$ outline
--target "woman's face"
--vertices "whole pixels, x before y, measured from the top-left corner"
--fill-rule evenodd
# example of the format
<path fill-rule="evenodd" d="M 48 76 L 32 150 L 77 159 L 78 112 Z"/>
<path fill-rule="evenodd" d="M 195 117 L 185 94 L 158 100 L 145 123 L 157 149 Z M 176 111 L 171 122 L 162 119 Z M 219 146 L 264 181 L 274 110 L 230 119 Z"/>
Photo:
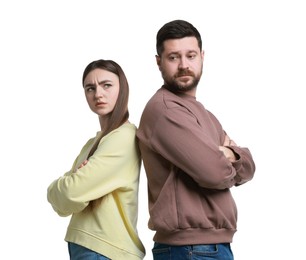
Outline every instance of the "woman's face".
<path fill-rule="evenodd" d="M 116 104 L 119 92 L 119 77 L 115 74 L 106 70 L 102 69 L 94 69 L 85 77 L 84 82 L 84 88 L 86 99 L 91 110 L 95 113 L 101 117 L 104 117 L 113 111 L 115 104 Z"/>

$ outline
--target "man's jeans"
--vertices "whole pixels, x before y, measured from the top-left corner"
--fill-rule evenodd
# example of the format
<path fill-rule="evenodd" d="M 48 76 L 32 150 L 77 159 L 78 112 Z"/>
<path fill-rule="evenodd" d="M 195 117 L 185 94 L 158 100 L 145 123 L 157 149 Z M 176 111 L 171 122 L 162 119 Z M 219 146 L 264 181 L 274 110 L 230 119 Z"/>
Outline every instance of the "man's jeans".
<path fill-rule="evenodd" d="M 77 244 L 68 242 L 68 245 L 70 260 L 110 260 L 110 259 L 100 254 Z"/>
<path fill-rule="evenodd" d="M 232 253 L 231 248 L 229 243 L 217 244 L 198 245 L 180 246 L 174 246 L 163 244 L 155 243 L 152 251 L 154 260 L 233 260 L 234 258 Z"/>

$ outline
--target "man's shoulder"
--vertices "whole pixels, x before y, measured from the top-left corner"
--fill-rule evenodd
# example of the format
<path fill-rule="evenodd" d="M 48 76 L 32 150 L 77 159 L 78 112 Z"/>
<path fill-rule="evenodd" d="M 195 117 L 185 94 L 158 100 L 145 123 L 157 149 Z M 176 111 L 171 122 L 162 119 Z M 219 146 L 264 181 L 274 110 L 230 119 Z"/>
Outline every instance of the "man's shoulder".
<path fill-rule="evenodd" d="M 160 106 L 163 102 L 164 97 L 164 93 L 163 93 L 162 89 L 158 89 L 150 98 L 147 103 L 145 107 L 145 110 L 150 109 L 150 110 L 154 108 L 155 107 L 156 107 L 156 104 L 161 104 L 157 106 L 157 107 L 161 107 Z"/>
<path fill-rule="evenodd" d="M 167 109 L 175 107 L 177 107 L 180 102 L 182 101 L 180 97 L 166 89 L 162 87 L 158 90 L 156 92 L 149 100 L 147 103 L 146 108 L 147 109 L 155 109 L 160 110 Z"/>

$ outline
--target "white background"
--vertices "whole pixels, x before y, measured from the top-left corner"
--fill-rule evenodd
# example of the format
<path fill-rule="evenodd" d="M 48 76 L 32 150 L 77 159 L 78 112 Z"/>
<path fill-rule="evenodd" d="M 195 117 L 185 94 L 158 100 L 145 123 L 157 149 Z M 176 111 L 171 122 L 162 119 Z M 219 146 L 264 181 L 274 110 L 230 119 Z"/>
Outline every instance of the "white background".
<path fill-rule="evenodd" d="M 1 206 L 0 222 L 1 226 L 1 255 L 10 255 L 5 259 L 68 259 L 67 246 L 63 239 L 69 219 L 58 217 L 46 200 L 46 191 L 49 184 L 69 169 L 84 143 L 99 130 L 98 118 L 89 110 L 83 94 L 81 80 L 83 70 L 88 63 L 99 58 L 112 59 L 118 62 L 127 74 L 130 86 L 130 120 L 138 125 L 143 106 L 153 93 L 161 86 L 162 82 L 155 60 L 155 37 L 158 30 L 164 23 L 174 19 L 185 19 L 195 25 L 202 35 L 205 54 L 203 77 L 198 88 L 197 98 L 218 117 L 226 131 L 239 145 L 248 147 L 251 151 L 257 166 L 256 175 L 252 181 L 240 187 L 232 189 L 239 211 L 238 229 L 232 245 L 236 260 L 258 260 L 301 259 L 305 244 L 305 132 L 306 42 L 305 38 L 306 10 L 302 0 L 210 1 L 201 0 L 125 1 L 64 0 L 60 1 L 9 0 L 0 2 L 0 75 L 1 93 L 0 97 L 1 115 L 1 186 L 0 190 Z M 147 251 L 146 259 L 152 259 L 151 252 L 153 233 L 147 229 L 148 216 L 145 174 L 142 169 L 140 188 L 139 232 Z"/>

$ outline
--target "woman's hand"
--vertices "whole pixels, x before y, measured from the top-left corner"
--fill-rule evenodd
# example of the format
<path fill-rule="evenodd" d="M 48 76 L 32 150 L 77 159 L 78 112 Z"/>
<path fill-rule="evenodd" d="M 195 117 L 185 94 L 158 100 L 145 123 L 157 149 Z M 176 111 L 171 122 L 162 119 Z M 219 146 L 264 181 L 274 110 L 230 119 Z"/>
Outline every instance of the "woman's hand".
<path fill-rule="evenodd" d="M 88 160 L 86 160 L 77 168 L 79 169 L 86 165 L 88 162 Z"/>

